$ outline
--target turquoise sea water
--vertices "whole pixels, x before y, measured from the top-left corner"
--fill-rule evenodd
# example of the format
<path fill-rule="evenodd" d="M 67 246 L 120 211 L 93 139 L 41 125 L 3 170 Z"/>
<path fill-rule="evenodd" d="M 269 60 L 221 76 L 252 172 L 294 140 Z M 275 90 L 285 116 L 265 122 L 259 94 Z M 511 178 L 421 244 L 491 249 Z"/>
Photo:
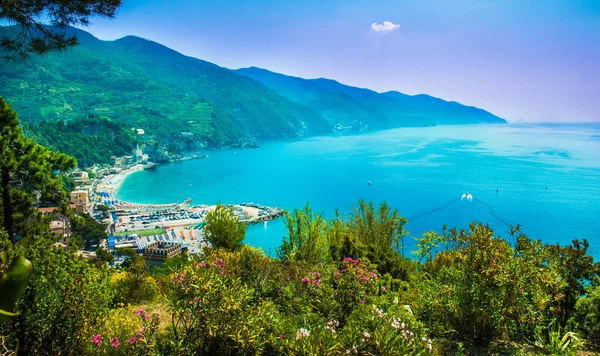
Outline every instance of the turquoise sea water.
<path fill-rule="evenodd" d="M 508 224 L 521 224 L 524 233 L 547 242 L 569 243 L 573 238 L 587 238 L 597 259 L 600 255 L 600 125 L 560 126 L 478 126 L 445 126 L 430 128 L 404 128 L 351 136 L 318 137 L 295 141 L 265 143 L 258 149 L 208 151 L 209 159 L 185 161 L 161 166 L 155 171 L 144 171 L 133 174 L 124 183 L 118 193 L 120 199 L 142 203 L 167 203 L 192 198 L 194 204 L 235 203 L 252 202 L 289 209 L 300 208 L 308 201 L 314 209 L 331 215 L 337 207 L 343 212 L 349 210 L 360 197 L 377 203 L 384 200 L 411 220 L 406 229 L 414 236 L 429 230 L 440 230 L 442 225 L 465 227 L 474 220 L 489 224 L 501 236 L 508 236 Z M 272 253 L 280 244 L 286 228 L 281 220 L 253 226 L 248 229 L 246 242 Z M 467 191 L 474 196 L 473 201 L 463 201 L 458 198 Z"/>

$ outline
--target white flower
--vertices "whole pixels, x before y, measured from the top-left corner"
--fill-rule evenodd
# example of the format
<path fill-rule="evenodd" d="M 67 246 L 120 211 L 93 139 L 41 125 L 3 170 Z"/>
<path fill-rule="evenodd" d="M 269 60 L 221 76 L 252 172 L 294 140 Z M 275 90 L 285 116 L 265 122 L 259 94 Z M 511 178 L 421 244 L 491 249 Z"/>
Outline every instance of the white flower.
<path fill-rule="evenodd" d="M 399 329 L 400 327 L 400 323 L 398 319 L 394 318 L 393 317 L 391 324 L 392 327 L 396 329 Z"/>
<path fill-rule="evenodd" d="M 371 337 L 369 333 L 365 331 L 364 333 L 363 331 L 363 337 L 367 339 L 371 339 L 369 338 Z"/>
<path fill-rule="evenodd" d="M 302 338 L 310 336 L 310 331 L 304 328 L 301 328 L 297 333 L 297 340 L 302 339 Z"/>

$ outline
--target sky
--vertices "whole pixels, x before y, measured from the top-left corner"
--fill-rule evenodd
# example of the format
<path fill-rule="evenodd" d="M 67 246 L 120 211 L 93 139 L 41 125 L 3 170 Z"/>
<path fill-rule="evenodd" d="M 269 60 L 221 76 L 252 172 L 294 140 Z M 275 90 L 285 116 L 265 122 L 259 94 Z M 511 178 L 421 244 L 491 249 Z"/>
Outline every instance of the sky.
<path fill-rule="evenodd" d="M 232 69 L 253 66 L 304 78 L 330 78 L 345 84 L 381 91 L 397 90 L 409 94 L 423 93 L 483 108 L 512 122 L 600 122 L 600 0 L 270 0 L 255 1 L 125 0 L 116 19 L 96 19 L 85 29 L 101 39 L 110 40 L 129 35 L 135 35 L 161 43 L 182 53 Z"/>

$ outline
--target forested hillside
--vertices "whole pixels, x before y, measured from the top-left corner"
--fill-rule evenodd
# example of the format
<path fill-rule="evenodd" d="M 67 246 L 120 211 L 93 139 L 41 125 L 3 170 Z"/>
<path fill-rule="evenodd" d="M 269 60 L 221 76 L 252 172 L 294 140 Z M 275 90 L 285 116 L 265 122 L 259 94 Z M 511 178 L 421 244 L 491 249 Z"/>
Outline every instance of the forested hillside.
<path fill-rule="evenodd" d="M 505 123 L 504 120 L 482 109 L 466 106 L 456 102 L 449 102 L 426 95 L 418 95 L 412 96 L 393 91 L 381 94 L 371 90 L 344 85 L 334 80 L 320 78 L 316 79 L 306 79 L 279 74 L 263 69 L 252 67 L 237 70 L 237 72 L 254 79 L 273 89 L 282 95 L 296 102 L 310 107 L 324 117 L 333 125 L 339 124 L 349 126 L 376 129 L 396 127 L 488 123 Z"/>
<path fill-rule="evenodd" d="M 188 57 L 157 43 L 130 35 L 115 41 L 103 41 L 82 30 L 70 28 L 66 31 L 78 37 L 79 45 L 63 53 L 51 53 L 42 57 L 35 55 L 25 62 L 0 61 L 0 93 L 16 110 L 30 135 L 53 148 L 63 150 L 89 163 L 94 158 L 104 159 L 114 154 L 122 154 L 122 149 L 112 144 L 113 139 L 98 133 L 94 139 L 79 140 L 80 145 L 69 145 L 68 140 L 55 134 L 57 121 L 71 123 L 71 128 L 85 125 L 76 121 L 102 117 L 123 125 L 123 129 L 142 128 L 153 141 L 166 143 L 180 140 L 182 133 L 205 147 L 218 147 L 258 140 L 297 137 L 341 131 L 357 131 L 412 126 L 430 126 L 440 124 L 504 123 L 501 119 L 483 110 L 423 95 L 410 96 L 395 92 L 381 94 L 370 90 L 350 87 L 328 79 L 309 80 L 290 77 L 256 68 L 233 71 L 199 59 Z M 0 37 L 11 36 L 12 27 L 0 27 Z M 87 137 L 85 133 L 71 137 Z"/>
<path fill-rule="evenodd" d="M 68 29 L 77 34 L 80 44 L 66 53 L 52 53 L 42 57 L 33 56 L 28 62 L 18 63 L 5 61 L 0 64 L 0 77 L 4 85 L 0 92 L 20 115 L 22 121 L 38 124 L 45 121 L 82 119 L 89 115 L 104 116 L 132 127 L 142 128 L 151 135 L 160 136 L 176 135 L 182 132 L 190 132 L 206 140 L 209 145 L 220 146 L 236 142 L 244 137 L 265 138 L 295 137 L 299 135 L 329 132 L 329 128 L 321 117 L 309 109 L 281 96 L 259 83 L 213 64 L 182 55 L 159 44 L 136 37 L 129 37 L 109 42 L 99 40 L 84 31 Z M 3 27 L 0 31 L 6 33 L 11 29 Z"/>

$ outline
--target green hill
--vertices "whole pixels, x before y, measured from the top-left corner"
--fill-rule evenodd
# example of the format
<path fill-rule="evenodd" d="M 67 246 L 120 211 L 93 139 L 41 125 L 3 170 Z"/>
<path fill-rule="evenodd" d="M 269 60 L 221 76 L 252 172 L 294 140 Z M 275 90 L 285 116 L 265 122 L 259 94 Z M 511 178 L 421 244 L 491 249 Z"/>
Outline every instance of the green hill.
<path fill-rule="evenodd" d="M 281 138 L 329 132 L 330 128 L 320 116 L 311 110 L 288 99 L 259 83 L 219 66 L 183 55 L 154 42 L 130 36 L 114 41 L 102 41 L 81 30 L 68 29 L 78 36 L 80 45 L 66 52 L 35 56 L 23 63 L 0 61 L 0 77 L 3 83 L 0 93 L 20 114 L 21 120 L 37 124 L 46 120 L 73 120 L 89 116 L 105 116 L 133 127 L 138 127 L 155 136 L 177 135 L 182 132 L 190 132 L 206 140 L 210 145 L 220 146 L 237 142 L 242 138 Z M 12 28 L 0 27 L 0 37 L 10 33 Z"/>
<path fill-rule="evenodd" d="M 206 147 L 220 147 L 254 140 L 275 139 L 329 133 L 335 131 L 351 131 L 409 126 L 428 126 L 440 124 L 499 123 L 503 120 L 483 110 L 423 95 L 410 96 L 395 92 L 381 94 L 371 90 L 350 87 L 328 79 L 309 80 L 291 77 L 256 68 L 233 71 L 202 60 L 186 56 L 157 43 L 130 35 L 114 41 L 103 41 L 82 30 L 70 28 L 66 31 L 79 37 L 79 45 L 65 52 L 32 57 L 26 62 L 0 61 L 0 93 L 16 110 L 30 135 L 56 149 L 60 148 L 86 162 L 98 156 L 103 160 L 113 154 L 119 154 L 142 138 L 131 138 L 125 146 L 113 150 L 114 137 L 130 137 L 126 130 L 141 128 L 156 142 L 180 144 L 183 135 L 186 142 L 194 142 Z M 65 139 L 56 133 L 64 126 L 47 124 L 56 122 L 69 123 L 66 133 L 89 124 L 88 119 L 102 118 L 104 129 L 91 137 L 82 130 L 82 140 Z M 0 27 L 0 38 L 15 36 L 15 27 Z M 109 126 L 108 121 L 120 124 Z"/>
<path fill-rule="evenodd" d="M 298 103 L 308 106 L 325 117 L 331 125 L 354 126 L 364 126 L 374 129 L 409 126 L 421 126 L 459 124 L 492 123 L 505 123 L 504 120 L 484 110 L 467 106 L 454 102 L 449 102 L 426 95 L 418 95 L 412 96 L 396 92 L 389 92 L 381 94 L 371 90 L 347 86 L 333 80 L 325 79 L 306 79 L 279 74 L 255 67 L 236 70 L 237 72 L 256 80 L 275 90 L 282 95 Z"/>

